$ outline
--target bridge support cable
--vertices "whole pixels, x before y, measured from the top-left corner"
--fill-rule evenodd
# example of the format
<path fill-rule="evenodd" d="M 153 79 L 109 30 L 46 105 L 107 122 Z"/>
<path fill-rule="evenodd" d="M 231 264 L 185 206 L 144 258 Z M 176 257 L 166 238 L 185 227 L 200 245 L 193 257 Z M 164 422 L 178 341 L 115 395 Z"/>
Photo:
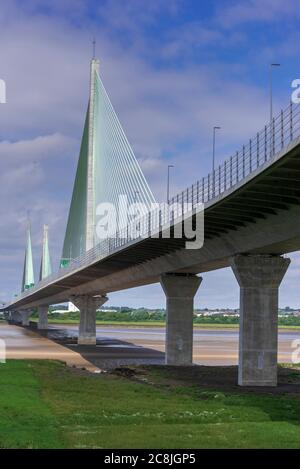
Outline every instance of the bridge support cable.
<path fill-rule="evenodd" d="M 237 255 L 231 259 L 231 266 L 240 287 L 240 320 L 239 343 L 239 363 L 238 384 L 242 386 L 277 386 L 277 359 L 278 337 L 278 289 L 290 263 L 290 259 L 278 256 L 258 255 Z"/>
<path fill-rule="evenodd" d="M 160 282 L 166 297 L 166 341 L 165 350 L 166 356 L 165 361 L 167 365 L 186 366 L 192 364 L 193 358 L 193 325 L 194 297 L 201 283 L 202 278 L 192 274 L 166 274 L 161 276 Z"/>
<path fill-rule="evenodd" d="M 93 59 L 91 63 L 90 95 L 88 108 L 86 116 L 77 169 L 65 237 L 61 262 L 61 267 L 65 267 L 73 260 L 101 243 L 106 238 L 113 237 L 121 228 L 126 229 L 129 222 L 127 210 L 120 211 L 120 196 L 126 200 L 126 205 L 137 204 L 138 215 L 142 216 L 148 212 L 155 200 L 127 138 L 105 89 L 99 74 L 99 60 Z M 114 232 L 108 231 L 106 236 L 100 236 L 97 227 L 105 210 L 109 203 L 116 211 L 116 223 Z M 112 218 L 115 214 L 112 210 L 107 220 L 112 228 L 114 224 Z"/>

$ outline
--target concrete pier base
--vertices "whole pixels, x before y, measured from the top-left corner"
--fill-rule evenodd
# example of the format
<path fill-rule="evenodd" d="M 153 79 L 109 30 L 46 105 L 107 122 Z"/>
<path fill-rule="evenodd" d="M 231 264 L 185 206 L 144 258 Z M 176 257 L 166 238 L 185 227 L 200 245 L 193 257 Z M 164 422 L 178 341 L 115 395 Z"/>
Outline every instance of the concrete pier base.
<path fill-rule="evenodd" d="M 9 315 L 9 319 L 13 322 L 16 323 L 20 323 L 21 325 L 22 321 L 21 313 L 17 311 L 10 311 Z"/>
<path fill-rule="evenodd" d="M 78 344 L 83 345 L 96 345 L 96 311 L 109 299 L 105 296 L 76 295 L 71 297 L 70 300 L 80 311 L 80 320 L 79 331 Z"/>
<path fill-rule="evenodd" d="M 166 324 L 166 364 L 171 365 L 183 366 L 192 364 L 193 356 L 193 311 L 194 297 L 203 278 L 190 274 L 166 274 L 161 276 L 160 282 L 166 296 L 167 309 Z"/>
<path fill-rule="evenodd" d="M 278 256 L 260 255 L 237 255 L 230 260 L 232 268 L 240 287 L 240 321 L 239 344 L 239 363 L 238 384 L 242 386 L 277 386 L 278 313 L 278 288 L 290 263 L 290 259 Z"/>
<path fill-rule="evenodd" d="M 48 312 L 49 306 L 47 305 L 42 305 L 38 307 L 38 326 L 37 324 L 38 329 L 43 330 L 48 329 Z"/>
<path fill-rule="evenodd" d="M 29 319 L 32 313 L 32 311 L 30 310 L 22 310 L 19 312 L 21 317 L 21 322 L 23 326 L 29 326 Z"/>

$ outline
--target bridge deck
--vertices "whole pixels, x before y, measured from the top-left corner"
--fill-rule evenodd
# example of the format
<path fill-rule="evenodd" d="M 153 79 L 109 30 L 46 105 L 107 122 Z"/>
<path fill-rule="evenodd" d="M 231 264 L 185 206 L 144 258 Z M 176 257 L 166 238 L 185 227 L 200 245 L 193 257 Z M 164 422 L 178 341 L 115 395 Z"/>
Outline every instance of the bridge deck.
<path fill-rule="evenodd" d="M 60 301 L 67 301 L 72 294 L 87 292 L 95 294 L 108 292 L 150 283 L 157 282 L 161 273 L 168 272 L 188 272 L 197 273 L 227 266 L 231 255 L 238 253 L 258 253 L 281 254 L 300 249 L 300 225 L 298 221 L 300 214 L 300 137 L 294 137 L 295 133 L 300 134 L 300 127 L 291 134 L 286 145 L 283 137 L 285 126 L 290 127 L 290 121 L 284 122 L 285 115 L 281 114 L 278 124 L 280 130 L 280 138 L 274 138 L 274 148 L 271 154 L 267 154 L 268 142 L 266 127 L 264 133 L 264 148 L 259 147 L 259 133 L 256 142 L 257 147 L 255 154 L 251 140 L 248 158 L 244 147 L 241 155 L 237 155 L 235 165 L 232 157 L 212 176 L 195 185 L 173 198 L 171 202 L 180 202 L 191 201 L 195 207 L 199 201 L 204 201 L 204 246 L 198 250 L 188 250 L 184 248 L 185 239 L 175 239 L 151 238 L 131 240 L 115 245 L 104 254 L 94 250 L 69 268 L 60 270 L 59 274 L 43 281 L 18 297 L 6 309 L 14 309 L 36 306 L 43 303 L 48 304 Z M 196 208 L 191 216 L 195 218 Z M 295 114 L 292 118 L 295 127 Z M 300 123 L 299 110 L 297 119 Z M 239 176 L 242 167 L 242 177 Z"/>

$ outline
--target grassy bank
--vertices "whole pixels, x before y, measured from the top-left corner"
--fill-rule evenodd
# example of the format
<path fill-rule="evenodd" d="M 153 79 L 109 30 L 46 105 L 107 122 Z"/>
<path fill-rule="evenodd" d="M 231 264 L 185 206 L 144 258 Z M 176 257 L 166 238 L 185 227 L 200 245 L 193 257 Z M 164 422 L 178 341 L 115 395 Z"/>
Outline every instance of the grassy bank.
<path fill-rule="evenodd" d="M 98 311 L 96 314 L 96 322 L 98 325 L 109 326 L 142 327 L 165 327 L 165 314 L 161 312 L 149 312 L 145 310 L 137 311 L 106 311 L 108 312 Z M 217 314 L 212 316 L 204 316 L 194 317 L 193 323 L 195 328 L 212 329 L 216 329 L 239 328 L 239 317 L 225 316 Z M 63 313 L 58 313 L 54 311 L 49 311 L 48 319 L 50 324 L 78 324 L 80 319 L 80 312 L 67 311 Z M 283 317 L 279 316 L 278 321 L 279 328 L 286 328 L 296 330 L 300 329 L 300 317 L 294 316 L 289 316 Z M 31 320 L 37 321 L 38 313 L 34 312 L 31 317 Z"/>
<path fill-rule="evenodd" d="M 117 375 L 90 375 L 69 369 L 59 362 L 11 360 L 0 366 L 0 448 L 7 448 L 206 448 L 300 448 L 300 394 L 276 394 L 248 392 L 240 389 L 229 392 L 211 388 L 207 389 L 197 385 L 194 376 L 191 382 L 178 380 L 178 370 L 175 378 L 166 370 L 149 366 L 142 376 L 144 383 Z M 291 370 L 291 380 L 299 380 L 299 375 Z"/>
<path fill-rule="evenodd" d="M 133 327 L 165 327 L 165 321 L 103 321 L 97 320 L 95 324 L 110 327 L 114 326 Z M 200 324 L 194 323 L 194 328 L 201 329 L 238 329 L 240 324 L 228 324 L 210 323 Z M 55 324 L 59 325 L 61 324 L 72 325 L 79 324 L 79 320 L 71 319 L 53 319 L 49 318 L 48 320 L 49 324 Z M 279 325 L 279 329 L 296 330 L 300 330 L 300 325 Z M 38 318 L 31 318 L 31 321 L 37 322 Z"/>
<path fill-rule="evenodd" d="M 96 320 L 96 325 L 111 326 L 138 327 L 165 327 L 166 324 L 165 321 L 149 321 L 151 320 L 143 321 L 106 321 Z M 217 328 L 221 329 L 226 328 L 236 328 L 240 326 L 237 324 L 194 324 L 195 327 L 206 328 Z M 69 325 L 79 324 L 79 320 L 73 319 L 69 319 L 49 318 L 48 320 L 49 324 L 71 324 Z M 37 322 L 39 320 L 36 318 L 29 319 L 33 322 Z"/>
<path fill-rule="evenodd" d="M 99 325 L 111 327 L 115 326 L 132 327 L 165 327 L 166 323 L 163 321 L 104 321 L 96 320 L 96 324 Z M 218 329 L 231 328 L 237 328 L 240 326 L 237 324 L 198 324 L 194 323 L 194 327 L 199 328 L 210 329 L 214 328 Z M 72 325 L 79 324 L 79 320 L 69 319 L 52 319 L 48 319 L 49 324 L 55 324 L 59 325 L 61 324 Z M 32 318 L 30 321 L 37 322 L 38 318 Z"/>

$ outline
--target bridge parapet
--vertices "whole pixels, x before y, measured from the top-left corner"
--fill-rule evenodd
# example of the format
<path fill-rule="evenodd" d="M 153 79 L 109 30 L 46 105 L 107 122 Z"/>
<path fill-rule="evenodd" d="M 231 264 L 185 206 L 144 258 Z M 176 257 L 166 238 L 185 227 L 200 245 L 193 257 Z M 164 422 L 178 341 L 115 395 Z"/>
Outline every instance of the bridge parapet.
<path fill-rule="evenodd" d="M 171 198 L 171 203 L 180 203 L 189 202 L 193 204 L 208 202 L 224 193 L 227 190 L 232 188 L 245 179 L 281 151 L 296 138 L 300 136 L 300 106 L 291 102 L 287 108 L 274 117 L 272 122 L 267 125 L 244 145 L 241 149 L 221 164 L 211 173 L 199 180 L 194 184 Z"/>

